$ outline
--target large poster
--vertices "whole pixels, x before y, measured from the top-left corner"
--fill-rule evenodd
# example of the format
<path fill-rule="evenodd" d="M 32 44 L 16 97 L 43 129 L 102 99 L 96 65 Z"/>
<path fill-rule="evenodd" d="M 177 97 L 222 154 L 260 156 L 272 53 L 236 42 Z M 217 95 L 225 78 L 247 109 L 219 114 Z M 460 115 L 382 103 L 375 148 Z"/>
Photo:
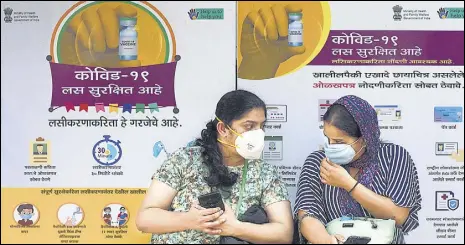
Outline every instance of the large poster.
<path fill-rule="evenodd" d="M 159 2 L 135 1 L 2 2 L 2 19 L 1 146 L 1 195 L 2 243 L 149 243 L 150 236 L 137 230 L 135 224 L 136 214 L 151 180 L 151 176 L 169 154 L 199 136 L 207 121 L 213 118 L 216 103 L 223 94 L 235 89 L 235 55 L 236 2 Z"/>
<path fill-rule="evenodd" d="M 250 90 L 264 98 L 268 105 L 268 122 L 266 128 L 266 144 L 263 158 L 277 166 L 294 199 L 301 167 L 309 154 L 323 145 L 322 118 L 328 107 L 337 99 L 345 95 L 353 94 L 365 99 L 377 109 L 383 140 L 404 146 L 412 155 L 419 173 L 423 207 L 419 215 L 420 227 L 406 237 L 409 243 L 464 243 L 464 168 L 463 159 L 464 137 L 463 113 L 464 99 L 464 35 L 463 2 L 294 2 L 238 2 L 238 88 Z"/>
<path fill-rule="evenodd" d="M 73 1 L 49 2 L 2 1 L 1 36 L 1 219 L 2 243 L 149 243 L 151 234 L 142 234 L 135 226 L 135 217 L 152 175 L 164 160 L 176 149 L 191 144 L 214 114 L 216 103 L 223 94 L 236 88 L 247 89 L 261 96 L 267 103 L 266 145 L 262 157 L 278 169 L 290 192 L 293 203 L 302 165 L 309 154 L 323 146 L 322 117 L 330 105 L 341 96 L 352 94 L 364 98 L 377 109 L 383 141 L 403 145 L 413 157 L 419 174 L 423 205 L 419 215 L 420 227 L 407 236 L 407 243 L 464 243 L 464 129 L 463 118 L 464 96 L 464 2 L 341 2 L 293 1 L 253 2 Z"/>

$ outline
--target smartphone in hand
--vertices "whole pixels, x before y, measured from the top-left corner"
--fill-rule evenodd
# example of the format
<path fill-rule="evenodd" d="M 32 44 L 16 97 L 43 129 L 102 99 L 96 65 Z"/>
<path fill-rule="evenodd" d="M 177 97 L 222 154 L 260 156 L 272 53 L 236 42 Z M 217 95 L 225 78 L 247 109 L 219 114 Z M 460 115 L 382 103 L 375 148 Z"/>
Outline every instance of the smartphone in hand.
<path fill-rule="evenodd" d="M 214 208 L 219 208 L 224 211 L 225 211 L 225 208 L 221 194 L 218 192 L 214 192 L 212 193 L 206 194 L 198 197 L 198 199 L 200 206 L 207 209 Z"/>
<path fill-rule="evenodd" d="M 371 238 L 367 237 L 350 236 L 344 243 L 345 244 L 368 244 L 371 240 Z"/>

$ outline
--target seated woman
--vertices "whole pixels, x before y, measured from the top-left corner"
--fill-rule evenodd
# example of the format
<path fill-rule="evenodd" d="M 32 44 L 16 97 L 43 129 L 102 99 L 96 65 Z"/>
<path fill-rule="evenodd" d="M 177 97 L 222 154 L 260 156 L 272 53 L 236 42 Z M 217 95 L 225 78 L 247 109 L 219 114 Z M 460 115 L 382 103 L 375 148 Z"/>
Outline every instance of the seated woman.
<path fill-rule="evenodd" d="M 197 243 L 216 244 L 220 242 L 220 236 L 233 237 L 253 243 L 291 243 L 293 228 L 292 213 L 286 187 L 274 167 L 260 160 L 264 145 L 264 133 L 262 129 L 265 123 L 266 107 L 262 100 L 250 92 L 240 90 L 226 93 L 217 104 L 216 119 L 209 122 L 194 146 L 181 149 L 170 155 L 153 177 L 153 181 L 144 200 L 135 222 L 140 231 L 152 233 L 152 243 L 159 244 Z M 242 214 L 253 205 L 262 206 L 270 222 L 260 225 L 238 221 L 237 215 Z M 205 209 L 197 203 L 198 197 L 213 191 L 220 192 L 226 207 L 224 212 L 219 209 Z"/>
<path fill-rule="evenodd" d="M 397 227 L 394 243 L 404 243 L 404 233 L 412 231 L 419 226 L 418 212 L 421 208 L 421 197 L 417 172 L 415 165 L 407 150 L 398 145 L 381 142 L 377 114 L 370 104 L 356 96 L 346 96 L 335 102 L 328 110 L 324 116 L 324 132 L 326 143 L 323 151 L 316 151 L 308 157 L 303 167 L 298 186 L 295 212 L 298 217 L 301 235 L 310 243 L 325 244 L 337 244 L 348 238 L 338 235 L 330 236 L 324 226 L 331 221 L 345 216 L 360 217 L 366 217 L 395 220 Z"/>

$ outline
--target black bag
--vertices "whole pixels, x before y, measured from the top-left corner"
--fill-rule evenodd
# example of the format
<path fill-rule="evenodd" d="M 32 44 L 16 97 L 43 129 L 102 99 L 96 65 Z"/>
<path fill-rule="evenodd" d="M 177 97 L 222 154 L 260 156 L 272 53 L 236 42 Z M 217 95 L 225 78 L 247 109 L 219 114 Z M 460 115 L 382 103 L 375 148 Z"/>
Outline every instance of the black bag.
<path fill-rule="evenodd" d="M 269 223 L 269 220 L 265 211 L 261 206 L 257 205 L 253 205 L 242 215 L 239 218 L 240 221 L 245 222 L 256 224 L 262 224 Z M 220 244 L 252 244 L 234 237 L 223 237 L 223 235 L 220 239 Z"/>

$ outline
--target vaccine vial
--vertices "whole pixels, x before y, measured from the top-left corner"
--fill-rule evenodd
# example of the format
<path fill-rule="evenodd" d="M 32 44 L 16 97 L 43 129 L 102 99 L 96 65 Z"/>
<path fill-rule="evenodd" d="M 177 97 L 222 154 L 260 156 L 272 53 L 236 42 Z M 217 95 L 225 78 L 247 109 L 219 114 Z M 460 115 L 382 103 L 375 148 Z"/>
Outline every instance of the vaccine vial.
<path fill-rule="evenodd" d="M 295 47 L 302 46 L 303 44 L 303 28 L 302 17 L 302 13 L 289 13 L 288 16 L 288 24 L 289 22 L 288 29 L 288 46 Z"/>
<path fill-rule="evenodd" d="M 136 18 L 120 18 L 119 47 L 119 56 L 120 60 L 138 60 L 138 34 L 134 26 L 138 23 Z"/>

